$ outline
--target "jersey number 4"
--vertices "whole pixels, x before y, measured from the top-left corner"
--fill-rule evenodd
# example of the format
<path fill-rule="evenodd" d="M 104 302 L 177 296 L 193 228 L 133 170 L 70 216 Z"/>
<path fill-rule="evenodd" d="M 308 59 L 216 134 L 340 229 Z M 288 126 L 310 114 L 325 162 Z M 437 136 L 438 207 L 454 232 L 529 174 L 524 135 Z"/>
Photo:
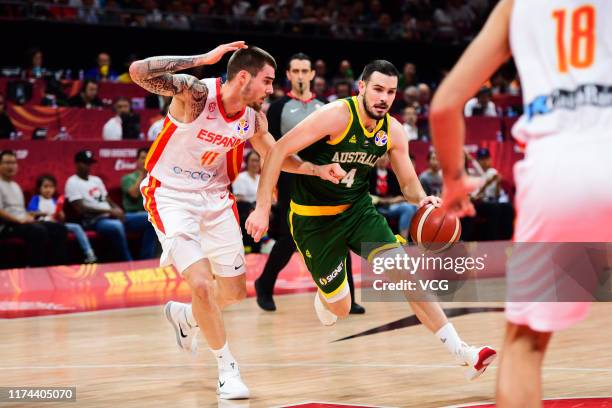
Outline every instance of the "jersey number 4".
<path fill-rule="evenodd" d="M 556 36 L 557 48 L 558 68 L 561 73 L 568 73 L 568 64 L 575 68 L 586 68 L 592 65 L 594 60 L 595 46 L 595 8 L 589 4 L 575 9 L 571 13 L 571 30 L 570 37 L 569 60 L 567 47 L 565 43 L 566 19 L 567 9 L 558 9 L 553 11 L 552 16 L 556 22 Z"/>
<path fill-rule="evenodd" d="M 350 170 L 340 182 L 340 183 L 345 184 L 347 188 L 350 188 L 354 182 L 355 176 L 357 170 L 358 169 L 354 168 Z"/>

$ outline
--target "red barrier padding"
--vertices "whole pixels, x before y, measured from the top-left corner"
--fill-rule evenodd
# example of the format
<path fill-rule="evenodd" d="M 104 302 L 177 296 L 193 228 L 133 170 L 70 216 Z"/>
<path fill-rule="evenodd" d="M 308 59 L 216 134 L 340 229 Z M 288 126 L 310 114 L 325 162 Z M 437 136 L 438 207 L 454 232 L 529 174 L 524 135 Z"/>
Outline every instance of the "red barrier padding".
<path fill-rule="evenodd" d="M 74 156 L 79 150 L 91 149 L 98 162 L 92 166 L 92 174 L 101 177 L 108 189 L 118 188 L 122 176 L 136 169 L 136 156 L 138 148 L 146 148 L 151 143 L 143 141 L 120 141 L 114 142 L 92 141 L 88 142 L 78 141 L 59 141 L 55 142 L 43 141 L 12 141 L 2 140 L 0 144 L 0 150 L 9 149 L 16 151 L 19 165 L 19 169 L 15 180 L 25 192 L 32 194 L 35 189 L 36 178 L 42 173 L 49 173 L 57 177 L 59 194 L 63 193 L 66 179 L 75 173 Z"/>

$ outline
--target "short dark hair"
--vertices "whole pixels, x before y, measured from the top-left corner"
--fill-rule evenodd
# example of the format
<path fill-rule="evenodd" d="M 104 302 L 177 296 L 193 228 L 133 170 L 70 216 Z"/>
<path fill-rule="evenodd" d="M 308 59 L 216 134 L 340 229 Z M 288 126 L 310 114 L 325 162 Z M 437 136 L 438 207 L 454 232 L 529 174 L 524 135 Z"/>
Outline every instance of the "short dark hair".
<path fill-rule="evenodd" d="M 371 76 L 375 72 L 379 72 L 385 75 L 399 77 L 399 73 L 397 69 L 391 62 L 384 60 L 374 60 L 367 64 L 364 69 L 362 75 L 362 80 L 367 82 Z"/>
<path fill-rule="evenodd" d="M 137 151 L 137 156 L 136 154 L 137 159 L 140 155 L 140 154 L 144 152 L 146 154 L 148 154 L 149 149 L 147 148 L 140 148 Z"/>
<path fill-rule="evenodd" d="M 334 85 L 334 89 L 336 89 L 337 90 L 339 86 L 347 86 L 349 89 L 350 92 L 352 86 L 351 82 L 345 79 L 342 79 L 337 81 L 336 82 Z"/>
<path fill-rule="evenodd" d="M 91 79 L 85 79 L 82 86 L 81 91 L 82 92 L 84 92 L 87 87 L 88 84 L 93 83 L 97 85 L 98 85 L 98 82 L 96 80 L 89 78 Z"/>
<path fill-rule="evenodd" d="M 0 162 L 2 161 L 5 156 L 11 156 L 16 157 L 16 153 L 12 150 L 4 150 L 0 152 Z"/>
<path fill-rule="evenodd" d="M 260 157 L 256 150 L 253 149 L 245 156 L 244 161 L 245 159 L 245 164 L 248 164 L 248 162 L 251 156 L 254 155 L 258 155 L 256 156 Z"/>
<path fill-rule="evenodd" d="M 233 53 L 228 62 L 227 67 L 227 77 L 228 81 L 232 80 L 241 70 L 245 70 L 253 76 L 257 75 L 257 73 L 263 69 L 265 65 L 271 65 L 276 71 L 277 65 L 275 59 L 267 52 L 259 47 L 250 46 L 245 49 L 240 49 Z"/>
<path fill-rule="evenodd" d="M 311 69 L 313 69 L 313 64 L 312 60 L 309 56 L 304 53 L 300 52 L 293 54 L 289 59 L 287 65 L 287 70 L 291 69 L 290 68 L 290 65 L 293 60 L 305 60 L 309 62 L 311 66 Z"/>
<path fill-rule="evenodd" d="M 39 192 L 42 185 L 45 181 L 49 181 L 55 186 L 57 186 L 57 181 L 55 177 L 53 175 L 49 174 L 42 174 L 37 178 L 36 185 L 36 191 Z"/>

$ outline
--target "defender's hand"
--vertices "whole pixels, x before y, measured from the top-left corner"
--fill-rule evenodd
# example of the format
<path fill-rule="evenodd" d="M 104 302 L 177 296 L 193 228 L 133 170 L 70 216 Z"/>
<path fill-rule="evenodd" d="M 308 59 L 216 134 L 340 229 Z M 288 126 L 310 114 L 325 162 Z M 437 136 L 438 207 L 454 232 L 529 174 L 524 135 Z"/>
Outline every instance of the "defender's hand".
<path fill-rule="evenodd" d="M 422 199 L 419 204 L 419 207 L 426 206 L 424 205 L 431 204 L 435 206 L 433 207 L 441 207 L 442 201 L 443 200 L 439 197 L 435 196 L 431 195 L 433 196 L 428 196 Z"/>
<path fill-rule="evenodd" d="M 211 65 L 216 63 L 222 58 L 224 54 L 235 51 L 241 49 L 248 48 L 244 41 L 237 41 L 232 43 L 222 44 L 218 46 L 204 55 L 201 62 L 202 65 Z"/>
<path fill-rule="evenodd" d="M 340 182 L 347 174 L 338 163 L 331 163 L 333 164 L 321 165 L 319 166 L 315 165 L 314 170 L 314 174 L 324 180 L 330 181 L 335 184 L 339 184 Z"/>
<path fill-rule="evenodd" d="M 266 115 L 263 112 L 259 111 L 260 112 L 256 112 L 255 129 L 255 135 L 259 135 L 264 134 L 268 132 L 268 123 Z"/>
<path fill-rule="evenodd" d="M 443 202 L 442 207 L 447 212 L 458 217 L 471 216 L 475 216 L 475 209 L 470 199 L 469 194 L 482 186 L 482 180 L 464 175 L 457 179 L 453 180 L 445 179 L 443 183 L 443 192 L 442 196 Z"/>
<path fill-rule="evenodd" d="M 248 234 L 252 236 L 255 242 L 259 242 L 262 236 L 264 236 L 268 229 L 269 220 L 270 214 L 270 209 L 267 210 L 257 207 L 251 212 L 247 219 L 245 223 L 245 227 Z"/>

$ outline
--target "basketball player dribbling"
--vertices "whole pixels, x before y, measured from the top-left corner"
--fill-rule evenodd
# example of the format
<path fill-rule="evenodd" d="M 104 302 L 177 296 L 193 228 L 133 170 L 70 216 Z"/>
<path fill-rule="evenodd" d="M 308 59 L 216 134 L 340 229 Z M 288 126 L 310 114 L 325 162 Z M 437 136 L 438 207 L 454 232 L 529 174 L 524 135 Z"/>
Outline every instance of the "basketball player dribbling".
<path fill-rule="evenodd" d="M 296 176 L 291 193 L 290 213 L 288 219 L 291 233 L 318 290 L 314 298 L 314 306 L 318 319 L 325 325 L 333 325 L 337 319 L 348 315 L 352 301 L 347 282 L 346 261 L 350 249 L 369 261 L 377 257 L 388 258 L 405 255 L 404 251 L 385 219 L 374 207 L 369 191 L 370 174 L 378 158 L 387 153 L 406 200 L 419 205 L 439 205 L 440 198 L 426 195 L 413 168 L 408 151 L 408 139 L 401 124 L 388 114 L 396 93 L 399 74 L 393 64 L 384 60 L 377 60 L 366 65 L 359 83 L 359 95 L 330 103 L 310 114 L 281 138 L 266 157 L 257 194 L 257 206 L 246 221 L 246 230 L 258 241 L 267 229 L 273 189 L 276 184 L 284 158 L 299 151 L 303 158 L 322 165 L 334 163 L 342 166 L 347 175 L 338 184 L 324 183 L 300 175 Z M 489 347 L 472 347 L 463 342 L 437 302 L 412 301 L 411 306 L 420 321 L 441 340 L 445 347 L 460 364 L 467 366 L 467 378 L 474 379 L 481 375 L 495 358 L 496 351 Z M 376 243 L 376 248 L 363 248 L 361 243 Z"/>
<path fill-rule="evenodd" d="M 235 201 L 227 188 L 240 169 L 245 141 L 249 138 L 254 149 L 264 158 L 274 143 L 273 137 L 268 133 L 265 115 L 259 111 L 264 101 L 272 92 L 276 63 L 271 55 L 256 47 L 248 47 L 241 41 L 221 45 L 204 55 L 184 57 L 162 56 L 134 62 L 130 67 L 130 74 L 134 82 L 151 92 L 173 97 L 163 128 L 150 149 L 145 164 L 148 174 L 141 185 L 145 206 L 163 249 L 161 265 L 173 264 L 187 282 L 192 292 L 192 305 L 169 301 L 165 308 L 166 316 L 174 328 L 178 346 L 184 350 L 195 351 L 198 332 L 200 328 L 218 362 L 219 376 L 217 391 L 221 399 L 249 398 L 249 390 L 243 382 L 237 364 L 228 347 L 221 311 L 226 306 L 246 297 L 245 258 Z M 284 170 L 304 175 L 313 175 L 336 183 L 344 174 L 338 165 L 317 166 L 293 156 L 283 162 Z M 227 82 L 212 78 L 200 80 L 192 76 L 174 72 L 198 66 L 215 64 L 228 52 L 234 52 L 227 64 Z"/>
<path fill-rule="evenodd" d="M 437 153 L 444 175 L 444 207 L 458 215 L 473 214 L 474 210 L 466 195 L 476 186 L 464 173 L 461 152 L 464 140 L 463 105 L 510 55 L 514 56 L 521 80 L 524 113 L 513 129 L 513 136 L 525 146 L 525 158 L 515 165 L 517 216 L 514 237 L 516 243 L 553 242 L 612 242 L 612 191 L 610 187 L 612 140 L 612 24 L 612 2 L 601 0 L 562 0 L 552 1 L 502 0 L 496 7 L 484 27 L 440 87 L 433 101 L 430 119 Z M 586 302 L 510 302 L 506 304 L 507 327 L 497 384 L 497 402 L 499 407 L 535 407 L 541 405 L 541 366 L 547 346 L 553 332 L 567 328 L 585 318 L 589 308 Z M 517 282 L 531 280 L 533 288 L 554 274 L 550 264 L 536 255 L 508 264 L 508 286 L 510 290 L 522 290 Z"/>

